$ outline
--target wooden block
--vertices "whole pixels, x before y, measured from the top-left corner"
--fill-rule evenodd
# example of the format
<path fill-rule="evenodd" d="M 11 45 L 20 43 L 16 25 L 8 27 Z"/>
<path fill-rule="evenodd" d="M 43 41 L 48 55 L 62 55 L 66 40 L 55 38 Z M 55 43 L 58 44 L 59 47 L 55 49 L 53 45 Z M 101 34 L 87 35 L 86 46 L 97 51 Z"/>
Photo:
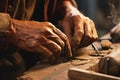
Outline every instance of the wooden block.
<path fill-rule="evenodd" d="M 120 80 L 120 78 L 118 77 L 107 75 L 95 72 L 81 69 L 77 68 L 70 68 L 68 71 L 68 76 L 70 79 L 71 80 Z"/>

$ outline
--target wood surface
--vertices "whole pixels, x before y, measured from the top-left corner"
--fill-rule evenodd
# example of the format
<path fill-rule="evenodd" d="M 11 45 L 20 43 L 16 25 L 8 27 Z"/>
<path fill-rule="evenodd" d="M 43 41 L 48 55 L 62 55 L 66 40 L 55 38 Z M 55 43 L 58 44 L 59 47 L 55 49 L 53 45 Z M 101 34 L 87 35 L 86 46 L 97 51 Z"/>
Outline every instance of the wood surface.
<path fill-rule="evenodd" d="M 99 71 L 98 69 L 98 65 L 97 65 L 99 61 L 100 56 L 91 56 L 88 54 L 84 53 L 83 55 L 77 56 L 78 60 L 64 61 L 64 60 L 60 63 L 55 65 L 51 65 L 45 61 L 41 61 L 32 68 L 25 72 L 24 75 L 19 77 L 18 80 L 76 80 L 74 79 L 70 79 L 76 77 L 77 77 L 78 80 L 120 80 L 120 78 L 114 76 L 110 76 L 98 73 L 95 73 Z M 120 46 L 120 43 L 115 43 L 111 45 L 113 46 L 111 47 L 116 48 Z M 107 39 L 109 38 L 109 34 L 108 34 L 101 38 L 103 39 Z M 73 68 L 77 68 L 78 71 L 74 70 Z M 88 76 L 92 79 L 87 79 L 87 77 Z M 108 51 L 104 51 L 101 53 L 105 53 Z M 96 51 L 92 52 L 95 53 L 95 52 Z M 90 72 L 93 71 L 95 72 Z M 98 76 L 97 78 L 95 77 Z M 83 77 L 82 79 L 80 78 Z M 90 51 L 89 49 L 88 51 Z M 90 53 L 91 55 L 91 52 Z"/>

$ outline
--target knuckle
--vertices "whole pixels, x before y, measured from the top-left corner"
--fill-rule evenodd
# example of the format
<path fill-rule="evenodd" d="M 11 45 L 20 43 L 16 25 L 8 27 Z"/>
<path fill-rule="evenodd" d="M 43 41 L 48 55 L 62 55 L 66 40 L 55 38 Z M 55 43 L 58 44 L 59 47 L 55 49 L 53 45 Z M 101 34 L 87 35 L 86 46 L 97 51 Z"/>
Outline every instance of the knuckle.
<path fill-rule="evenodd" d="M 60 53 L 62 48 L 61 47 L 61 46 L 53 41 L 51 41 L 47 44 L 50 46 L 51 50 L 53 50 L 55 52 Z"/>
<path fill-rule="evenodd" d="M 94 24 L 93 20 L 90 19 L 90 21 L 93 25 Z"/>
<path fill-rule="evenodd" d="M 79 15 L 74 15 L 72 16 L 73 20 L 77 21 L 81 21 L 82 19 L 83 18 Z"/>
<path fill-rule="evenodd" d="M 81 36 L 82 36 L 84 35 L 84 31 L 82 30 L 80 30 L 76 32 L 76 35 Z"/>
<path fill-rule="evenodd" d="M 90 21 L 91 19 L 87 17 L 85 17 L 84 20 L 86 22 Z"/>
<path fill-rule="evenodd" d="M 87 17 L 85 17 L 85 22 L 90 22 L 88 23 L 93 25 L 94 24 L 93 20 Z"/>
<path fill-rule="evenodd" d="M 49 28 L 54 29 L 56 27 L 50 22 L 44 22 Z"/>
<path fill-rule="evenodd" d="M 89 17 L 85 17 L 85 19 L 90 20 Z"/>
<path fill-rule="evenodd" d="M 90 24 L 94 25 L 93 26 L 94 28 L 95 24 L 93 21 L 93 20 L 90 20 Z"/>
<path fill-rule="evenodd" d="M 40 34 L 42 34 L 47 38 L 54 36 L 52 32 L 53 31 L 47 30 L 42 33 Z"/>

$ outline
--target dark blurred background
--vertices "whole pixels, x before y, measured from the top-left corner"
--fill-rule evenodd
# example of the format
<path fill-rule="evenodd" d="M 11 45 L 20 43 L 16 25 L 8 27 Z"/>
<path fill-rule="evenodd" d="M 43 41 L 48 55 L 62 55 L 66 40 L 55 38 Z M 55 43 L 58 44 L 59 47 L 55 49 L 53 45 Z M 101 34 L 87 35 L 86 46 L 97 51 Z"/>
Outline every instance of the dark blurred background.
<path fill-rule="evenodd" d="M 98 32 L 99 37 L 100 37 L 104 35 L 109 32 L 112 28 L 120 22 L 120 0 L 76 0 L 76 1 L 78 5 L 79 10 L 85 15 L 92 19 L 95 23 L 96 27 L 96 28 Z"/>

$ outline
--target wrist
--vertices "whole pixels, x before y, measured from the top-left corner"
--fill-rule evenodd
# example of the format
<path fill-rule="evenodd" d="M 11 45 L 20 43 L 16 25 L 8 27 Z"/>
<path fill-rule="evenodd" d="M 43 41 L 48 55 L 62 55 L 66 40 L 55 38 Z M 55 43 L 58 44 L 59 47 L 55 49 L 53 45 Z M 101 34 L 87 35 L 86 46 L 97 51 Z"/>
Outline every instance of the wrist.
<path fill-rule="evenodd" d="M 74 7 L 70 1 L 66 0 L 64 2 L 63 0 L 63 5 L 65 9 L 66 12 L 70 12 L 72 10 L 76 8 L 77 7 Z"/>
<path fill-rule="evenodd" d="M 5 32 L 10 28 L 11 24 L 10 15 L 6 13 L 0 13 L 0 32 Z"/>

